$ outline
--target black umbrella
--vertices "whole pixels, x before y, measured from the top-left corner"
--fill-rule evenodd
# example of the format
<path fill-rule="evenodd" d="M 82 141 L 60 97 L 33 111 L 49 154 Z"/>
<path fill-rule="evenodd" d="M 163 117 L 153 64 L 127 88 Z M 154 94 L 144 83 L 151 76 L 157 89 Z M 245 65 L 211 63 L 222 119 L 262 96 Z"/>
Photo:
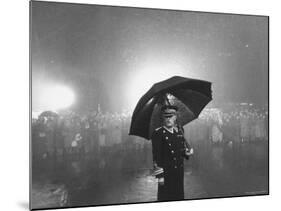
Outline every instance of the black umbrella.
<path fill-rule="evenodd" d="M 193 120 L 197 118 L 203 109 L 212 99 L 211 83 L 207 81 L 181 77 L 179 76 L 175 76 L 168 79 L 155 84 L 143 95 L 137 104 L 132 116 L 131 125 L 129 134 L 138 136 L 142 137 L 146 139 L 150 139 L 151 134 L 153 130 L 161 125 L 161 115 L 160 115 L 162 104 L 169 104 L 178 106 L 179 110 L 178 109 L 179 114 L 178 123 L 182 126 Z"/>

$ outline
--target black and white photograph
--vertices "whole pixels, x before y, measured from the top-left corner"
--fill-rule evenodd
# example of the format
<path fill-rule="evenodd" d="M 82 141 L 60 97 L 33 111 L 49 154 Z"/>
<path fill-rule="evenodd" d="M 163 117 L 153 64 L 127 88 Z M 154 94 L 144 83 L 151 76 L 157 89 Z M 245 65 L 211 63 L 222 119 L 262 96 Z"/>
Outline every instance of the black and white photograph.
<path fill-rule="evenodd" d="M 264 15 L 219 13 L 165 9 L 38 1 L 30 1 L 30 95 L 31 99 L 30 122 L 30 208 L 34 210 L 39 209 L 66 208 L 191 200 L 264 195 L 269 195 L 269 17 Z"/>

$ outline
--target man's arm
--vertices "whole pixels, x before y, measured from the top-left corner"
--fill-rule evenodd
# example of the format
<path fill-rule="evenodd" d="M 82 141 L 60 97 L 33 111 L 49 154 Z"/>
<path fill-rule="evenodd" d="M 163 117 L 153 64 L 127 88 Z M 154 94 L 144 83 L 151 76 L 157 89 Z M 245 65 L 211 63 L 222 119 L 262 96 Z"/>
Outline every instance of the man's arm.
<path fill-rule="evenodd" d="M 153 163 L 154 167 L 160 167 L 162 166 L 161 157 L 161 135 L 155 130 L 152 135 L 151 142 L 152 140 L 152 147 Z"/>
<path fill-rule="evenodd" d="M 162 142 L 161 135 L 161 134 L 155 130 L 152 135 L 152 139 L 151 137 L 152 143 L 153 163 L 154 173 L 154 175 L 157 179 L 158 177 L 158 183 L 161 185 L 165 184 L 164 183 L 164 174 L 162 166 L 162 160 L 161 155 L 162 147 L 161 140 Z"/>
<path fill-rule="evenodd" d="M 190 155 L 194 154 L 193 153 L 193 149 L 190 144 L 186 138 L 184 138 L 184 157 L 187 159 L 189 159 Z M 180 129 L 182 133 L 183 137 L 184 135 L 184 128 L 182 127 L 180 127 Z"/>

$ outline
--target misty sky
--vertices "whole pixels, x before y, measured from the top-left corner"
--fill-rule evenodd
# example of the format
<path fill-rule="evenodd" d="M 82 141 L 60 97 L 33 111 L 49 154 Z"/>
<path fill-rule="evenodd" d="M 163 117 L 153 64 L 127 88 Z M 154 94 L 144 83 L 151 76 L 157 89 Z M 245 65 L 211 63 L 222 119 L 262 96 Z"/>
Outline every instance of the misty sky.
<path fill-rule="evenodd" d="M 268 18 L 259 16 L 247 16 L 174 11 L 166 10 L 128 8 L 88 5 L 39 2 L 32 2 L 32 34 L 31 44 L 32 56 L 32 103 L 33 109 L 39 109 L 37 101 L 38 87 L 46 81 L 53 81 L 66 84 L 75 91 L 77 98 L 75 107 L 84 109 L 93 108 L 99 103 L 106 109 L 119 111 L 128 105 L 134 89 L 132 81 L 149 80 L 150 76 L 155 80 L 155 74 L 161 71 L 211 81 L 213 85 L 214 102 L 252 102 L 266 105 L 268 96 Z M 133 78 L 144 74 L 144 77 Z"/>

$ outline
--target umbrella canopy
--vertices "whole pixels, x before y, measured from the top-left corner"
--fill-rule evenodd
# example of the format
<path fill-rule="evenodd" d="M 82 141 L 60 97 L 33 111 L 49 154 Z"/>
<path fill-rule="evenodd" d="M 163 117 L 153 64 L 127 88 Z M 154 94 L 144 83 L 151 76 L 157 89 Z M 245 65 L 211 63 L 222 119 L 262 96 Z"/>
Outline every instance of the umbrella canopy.
<path fill-rule="evenodd" d="M 161 109 L 162 105 L 167 104 L 175 105 L 179 107 L 178 123 L 182 126 L 193 120 L 197 118 L 203 109 L 212 99 L 211 83 L 207 81 L 181 77 L 179 76 L 175 76 L 168 79 L 155 84 L 143 95 L 137 104 L 132 116 L 131 125 L 129 134 L 139 136 L 149 140 L 153 130 L 161 125 Z"/>

